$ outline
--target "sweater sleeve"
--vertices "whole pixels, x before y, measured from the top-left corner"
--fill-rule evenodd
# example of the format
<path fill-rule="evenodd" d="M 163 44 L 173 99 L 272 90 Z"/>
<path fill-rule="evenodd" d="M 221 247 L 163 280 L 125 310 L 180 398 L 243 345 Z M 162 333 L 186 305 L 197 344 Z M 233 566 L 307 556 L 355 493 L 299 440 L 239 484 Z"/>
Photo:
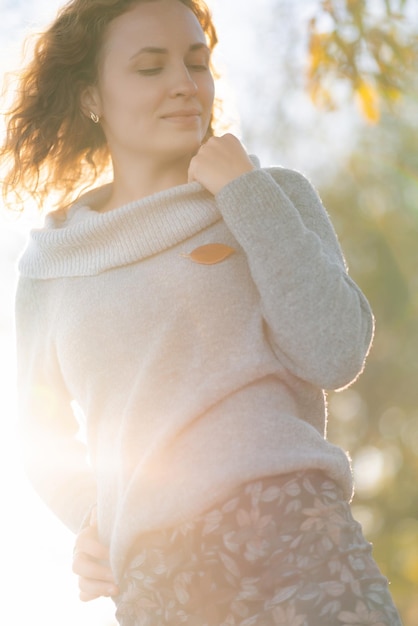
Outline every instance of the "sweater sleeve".
<path fill-rule="evenodd" d="M 246 253 L 251 274 L 260 295 L 263 316 L 269 341 L 281 362 L 296 376 L 324 389 L 339 389 L 351 383 L 361 372 L 373 337 L 374 321 L 368 302 L 358 287 L 348 275 L 345 263 L 336 235 L 319 197 L 309 182 L 298 172 L 278 168 L 268 170 L 254 170 L 233 181 L 221 190 L 215 200 L 226 224 Z"/>
<path fill-rule="evenodd" d="M 72 399 L 62 379 L 54 348 L 51 329 L 37 304 L 34 283 L 29 279 L 21 278 L 18 285 L 16 300 L 17 375 L 19 418 L 19 433 L 22 445 L 23 461 L 28 478 L 42 499 L 73 532 L 77 532 L 83 525 L 96 501 L 96 487 L 93 473 L 87 459 L 87 451 L 79 436 L 79 426 L 71 405 Z"/>

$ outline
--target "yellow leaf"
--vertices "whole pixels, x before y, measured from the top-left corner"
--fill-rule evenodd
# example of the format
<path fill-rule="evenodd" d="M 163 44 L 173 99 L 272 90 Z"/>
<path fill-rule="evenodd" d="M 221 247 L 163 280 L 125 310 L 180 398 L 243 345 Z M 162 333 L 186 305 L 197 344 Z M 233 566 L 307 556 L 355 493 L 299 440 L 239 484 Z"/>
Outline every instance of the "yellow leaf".
<path fill-rule="evenodd" d="M 315 75 L 317 71 L 325 65 L 329 65 L 331 61 L 328 52 L 328 48 L 331 36 L 327 33 L 312 32 L 309 44 L 309 72 L 311 76 Z"/>
<path fill-rule="evenodd" d="M 198 247 L 189 254 L 184 254 L 183 256 L 197 263 L 209 265 L 218 263 L 224 260 L 235 252 L 234 248 L 224 244 L 215 243 L 211 243 Z"/>
<path fill-rule="evenodd" d="M 377 123 L 380 118 L 379 95 L 375 87 L 369 83 L 361 81 L 355 90 L 358 97 L 361 110 L 366 119 L 371 123 Z"/>

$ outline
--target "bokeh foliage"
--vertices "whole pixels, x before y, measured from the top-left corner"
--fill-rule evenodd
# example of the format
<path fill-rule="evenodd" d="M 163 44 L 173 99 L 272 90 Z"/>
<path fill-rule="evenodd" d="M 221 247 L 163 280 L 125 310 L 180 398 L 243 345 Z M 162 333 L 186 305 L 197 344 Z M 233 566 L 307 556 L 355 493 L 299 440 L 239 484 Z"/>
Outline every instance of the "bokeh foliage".
<path fill-rule="evenodd" d="M 308 86 L 311 96 L 315 103 L 333 109 L 336 105 L 333 89 L 336 80 L 346 82 L 358 98 L 362 111 L 369 121 L 378 122 L 380 115 L 380 99 L 389 103 L 396 102 L 402 94 L 406 76 L 417 66 L 418 35 L 410 26 L 407 10 L 412 4 L 411 0 L 383 0 L 379 3 L 366 0 L 322 0 L 318 5 L 318 12 L 310 19 L 309 30 L 309 57 Z"/>
<path fill-rule="evenodd" d="M 283 156 L 283 164 L 298 167 L 297 158 L 304 152 L 298 148 L 292 163 L 292 145 L 304 145 L 314 173 L 319 151 L 312 150 L 312 143 L 318 140 L 318 128 L 324 131 L 324 143 L 328 142 L 337 119 L 351 129 L 350 149 L 343 155 L 329 143 L 328 175 L 320 180 L 320 192 L 339 236 L 352 276 L 367 295 L 376 317 L 376 336 L 365 370 L 358 380 L 347 390 L 329 393 L 329 439 L 351 452 L 357 489 L 353 504 L 354 513 L 363 524 L 366 536 L 374 544 L 374 555 L 384 574 L 390 579 L 393 596 L 406 626 L 418 625 L 418 114 L 418 6 L 414 0 L 311 0 L 312 13 L 286 0 L 275 0 L 275 16 L 269 16 L 270 26 L 269 36 L 257 38 L 264 46 L 264 58 L 274 60 L 265 71 L 265 91 L 259 90 L 268 102 L 270 115 L 269 132 L 263 133 L 263 141 L 270 142 L 271 151 Z M 298 65 L 296 36 L 301 30 L 300 16 L 306 18 L 305 58 Z M 316 115 L 295 114 L 296 104 L 302 102 L 308 95 L 316 108 Z M 254 117 L 244 129 L 244 137 L 253 140 L 262 123 Z"/>
<path fill-rule="evenodd" d="M 355 151 L 347 161 L 337 177 L 322 190 L 322 195 L 335 224 L 353 276 L 368 296 L 376 317 L 376 337 L 364 372 L 351 389 L 330 396 L 329 437 L 349 449 L 356 465 L 356 459 L 365 459 L 359 466 L 356 478 L 359 488 L 354 500 L 354 510 L 365 520 L 368 538 L 373 542 L 377 561 L 391 582 L 393 594 L 408 626 L 418 623 L 418 334 L 418 127 L 414 119 L 414 110 L 418 102 L 418 96 L 413 94 L 398 105 L 397 115 L 384 113 L 378 127 L 364 129 Z M 378 470 L 374 479 L 366 475 L 375 471 L 373 465 L 377 462 Z"/>
<path fill-rule="evenodd" d="M 375 22 L 368 11 L 369 3 L 363 0 L 321 2 L 321 10 L 332 16 L 335 27 L 323 36 L 315 30 L 315 22 L 311 22 L 310 43 L 309 86 L 311 93 L 325 83 L 331 95 L 327 104 L 336 105 L 332 98 L 332 86 L 342 80 L 349 82 L 352 94 L 358 96 L 365 119 L 375 126 L 361 126 L 356 147 L 335 176 L 322 190 L 322 195 L 334 221 L 353 276 L 368 296 L 376 317 L 376 336 L 364 373 L 352 388 L 340 394 L 331 394 L 329 433 L 331 439 L 349 449 L 353 458 L 358 488 L 353 505 L 374 547 L 375 558 L 391 582 L 392 592 L 406 625 L 418 624 L 418 235 L 418 93 L 414 71 L 417 67 L 417 22 L 414 31 L 406 16 L 407 2 L 385 2 L 383 15 Z"/>

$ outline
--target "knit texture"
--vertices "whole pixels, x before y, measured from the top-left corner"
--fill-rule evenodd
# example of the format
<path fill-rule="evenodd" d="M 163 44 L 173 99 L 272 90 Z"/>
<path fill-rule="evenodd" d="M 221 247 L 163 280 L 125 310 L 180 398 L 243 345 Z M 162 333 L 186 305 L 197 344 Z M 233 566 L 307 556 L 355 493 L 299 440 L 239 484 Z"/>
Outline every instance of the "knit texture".
<path fill-rule="evenodd" d="M 16 310 L 19 376 L 20 422 L 28 475 L 45 501 L 72 530 L 77 531 L 97 501 L 100 536 L 109 546 L 116 580 L 120 577 L 129 548 L 140 533 L 177 524 L 207 509 L 244 481 L 311 468 L 324 470 L 341 485 L 348 500 L 352 493 L 351 469 L 345 452 L 325 440 L 326 414 L 323 389 L 338 389 L 350 384 L 361 372 L 373 335 L 373 318 L 364 295 L 348 275 L 334 230 L 315 190 L 300 173 L 279 168 L 253 170 L 228 184 L 215 198 L 197 183 L 175 187 L 103 214 L 94 209 L 110 191 L 105 187 L 91 192 L 69 210 L 49 214 L 44 228 L 34 231 L 21 261 Z M 211 266 L 194 262 L 190 253 L 209 242 L 231 246 L 235 253 Z"/>

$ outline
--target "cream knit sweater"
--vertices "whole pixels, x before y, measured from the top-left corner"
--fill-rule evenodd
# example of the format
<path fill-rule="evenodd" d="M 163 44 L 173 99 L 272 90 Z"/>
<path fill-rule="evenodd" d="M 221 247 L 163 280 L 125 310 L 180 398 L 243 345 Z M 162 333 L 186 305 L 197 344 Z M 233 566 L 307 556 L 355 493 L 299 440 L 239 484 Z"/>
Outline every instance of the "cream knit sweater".
<path fill-rule="evenodd" d="M 348 276 L 334 231 L 315 191 L 306 179 L 294 171 L 275 168 L 254 170 L 229 183 L 215 198 L 197 183 L 175 187 L 103 214 L 93 209 L 109 194 L 107 186 L 89 193 L 69 210 L 48 215 L 45 228 L 33 231 L 21 261 L 16 314 L 19 370 L 20 422 L 28 474 L 41 496 L 69 527 L 77 532 L 93 504 L 97 502 L 99 528 L 103 541 L 109 543 L 114 574 L 119 580 L 128 549 L 138 533 L 180 523 L 215 503 L 242 482 L 262 476 L 308 468 L 322 469 L 341 485 L 348 500 L 352 492 L 351 470 L 345 453 L 325 440 L 326 415 L 323 390 L 346 387 L 361 372 L 373 333 L 373 319 L 366 298 Z M 190 253 L 209 242 L 231 246 L 233 254 L 211 265 L 196 263 Z M 82 421 L 87 448 L 78 429 Z"/>

